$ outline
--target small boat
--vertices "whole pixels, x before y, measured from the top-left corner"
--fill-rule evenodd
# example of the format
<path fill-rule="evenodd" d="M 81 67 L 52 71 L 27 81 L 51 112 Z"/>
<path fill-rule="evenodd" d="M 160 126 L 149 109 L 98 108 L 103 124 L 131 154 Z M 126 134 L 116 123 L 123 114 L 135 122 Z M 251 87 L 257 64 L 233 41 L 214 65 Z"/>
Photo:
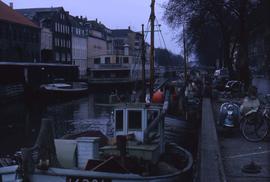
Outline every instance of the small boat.
<path fill-rule="evenodd" d="M 58 83 L 44 84 L 40 86 L 40 91 L 42 95 L 53 96 L 77 96 L 85 94 L 88 92 L 88 84 L 84 82 L 80 82 L 62 83 L 60 82 Z"/>

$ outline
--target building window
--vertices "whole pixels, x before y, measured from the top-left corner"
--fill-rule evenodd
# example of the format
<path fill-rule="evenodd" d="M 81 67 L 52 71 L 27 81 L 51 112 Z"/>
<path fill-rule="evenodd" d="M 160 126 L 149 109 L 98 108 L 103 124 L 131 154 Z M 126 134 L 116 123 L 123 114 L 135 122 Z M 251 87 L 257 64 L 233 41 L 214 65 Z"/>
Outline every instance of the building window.
<path fill-rule="evenodd" d="M 110 57 L 105 57 L 105 64 L 110 64 Z"/>
<path fill-rule="evenodd" d="M 67 61 L 70 62 L 71 61 L 71 57 L 69 53 L 67 55 Z"/>
<path fill-rule="evenodd" d="M 57 23 L 57 32 L 61 31 L 60 30 L 60 25 L 61 24 Z"/>
<path fill-rule="evenodd" d="M 66 60 L 66 56 L 65 53 L 62 53 L 61 60 L 62 61 L 64 62 Z"/>
<path fill-rule="evenodd" d="M 65 18 L 64 14 L 60 14 L 60 19 L 65 19 Z"/>
<path fill-rule="evenodd" d="M 129 57 L 124 57 L 123 60 L 124 65 L 125 64 L 129 64 Z"/>
<path fill-rule="evenodd" d="M 116 64 L 120 64 L 120 59 L 117 55 L 116 60 Z"/>
<path fill-rule="evenodd" d="M 58 46 L 58 40 L 59 39 L 55 38 L 55 46 Z"/>
<path fill-rule="evenodd" d="M 55 57 L 56 61 L 60 61 L 60 54 L 57 52 L 56 51 Z"/>
<path fill-rule="evenodd" d="M 129 110 L 128 113 L 128 129 L 131 130 L 141 130 L 142 128 L 142 112 L 139 110 Z"/>
<path fill-rule="evenodd" d="M 59 24 L 55 23 L 55 32 L 59 31 L 58 30 L 58 25 Z"/>
<path fill-rule="evenodd" d="M 115 129 L 119 131 L 122 131 L 123 129 L 123 110 L 118 110 L 116 111 L 115 120 Z"/>
<path fill-rule="evenodd" d="M 100 58 L 95 58 L 94 60 L 94 64 L 100 64 L 101 60 Z"/>

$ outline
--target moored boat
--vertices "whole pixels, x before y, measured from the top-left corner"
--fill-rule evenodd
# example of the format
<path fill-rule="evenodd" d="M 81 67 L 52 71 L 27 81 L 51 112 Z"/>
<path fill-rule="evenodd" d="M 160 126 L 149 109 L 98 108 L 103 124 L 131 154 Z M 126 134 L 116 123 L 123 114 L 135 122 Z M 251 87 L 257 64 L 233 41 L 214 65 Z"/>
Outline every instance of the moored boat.
<path fill-rule="evenodd" d="M 40 86 L 40 91 L 42 95 L 53 96 L 77 96 L 85 94 L 88 92 L 88 84 L 84 82 L 80 82 L 60 83 L 60 82 L 58 83 L 44 84 Z"/>
<path fill-rule="evenodd" d="M 166 181 L 185 181 L 186 176 L 192 168 L 193 162 L 192 156 L 189 151 L 173 143 L 166 143 L 164 132 L 164 126 L 166 111 L 169 106 L 166 100 L 164 105 L 156 104 L 135 103 L 116 106 L 113 112 L 114 137 L 108 139 L 107 144 L 103 145 L 99 144 L 100 137 L 95 136 L 91 136 L 91 131 L 88 136 L 82 135 L 78 135 L 74 138 L 71 137 L 62 139 L 58 139 L 50 143 L 52 132 L 50 121 L 45 122 L 43 129 L 42 128 L 36 144 L 33 148 L 23 150 L 22 160 L 24 162 L 18 166 L 12 166 L 0 168 L 0 175 L 3 182 L 8 181 L 13 181 L 16 179 L 27 179 L 32 182 L 38 181 L 41 182 L 49 181 L 53 182 L 66 181 L 98 181 L 102 182 L 127 181 L 154 181 L 159 182 Z"/>

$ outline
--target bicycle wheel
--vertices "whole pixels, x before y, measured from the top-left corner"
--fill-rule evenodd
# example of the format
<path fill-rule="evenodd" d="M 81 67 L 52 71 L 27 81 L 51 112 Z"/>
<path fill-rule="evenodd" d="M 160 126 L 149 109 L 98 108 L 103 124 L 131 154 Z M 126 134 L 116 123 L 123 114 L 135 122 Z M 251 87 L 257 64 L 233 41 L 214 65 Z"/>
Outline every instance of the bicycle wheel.
<path fill-rule="evenodd" d="M 262 119 L 258 121 L 252 121 L 247 119 L 243 121 L 241 128 L 242 134 L 244 138 L 248 141 L 253 142 L 258 142 L 263 140 L 267 135 L 269 131 L 269 127 L 267 121 L 264 119 Z"/>

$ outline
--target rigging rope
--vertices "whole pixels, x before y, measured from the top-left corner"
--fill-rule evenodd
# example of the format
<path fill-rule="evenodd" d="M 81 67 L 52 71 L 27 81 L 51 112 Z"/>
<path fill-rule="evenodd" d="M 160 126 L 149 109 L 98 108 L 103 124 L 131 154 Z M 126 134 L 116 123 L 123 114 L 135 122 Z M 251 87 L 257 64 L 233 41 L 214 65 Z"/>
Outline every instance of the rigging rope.
<path fill-rule="evenodd" d="M 166 50 L 167 48 L 166 43 L 161 30 L 159 25 L 158 27 L 159 29 L 158 33 L 159 32 L 162 38 L 165 48 Z M 157 24 L 160 25 L 157 19 L 156 20 Z"/>

